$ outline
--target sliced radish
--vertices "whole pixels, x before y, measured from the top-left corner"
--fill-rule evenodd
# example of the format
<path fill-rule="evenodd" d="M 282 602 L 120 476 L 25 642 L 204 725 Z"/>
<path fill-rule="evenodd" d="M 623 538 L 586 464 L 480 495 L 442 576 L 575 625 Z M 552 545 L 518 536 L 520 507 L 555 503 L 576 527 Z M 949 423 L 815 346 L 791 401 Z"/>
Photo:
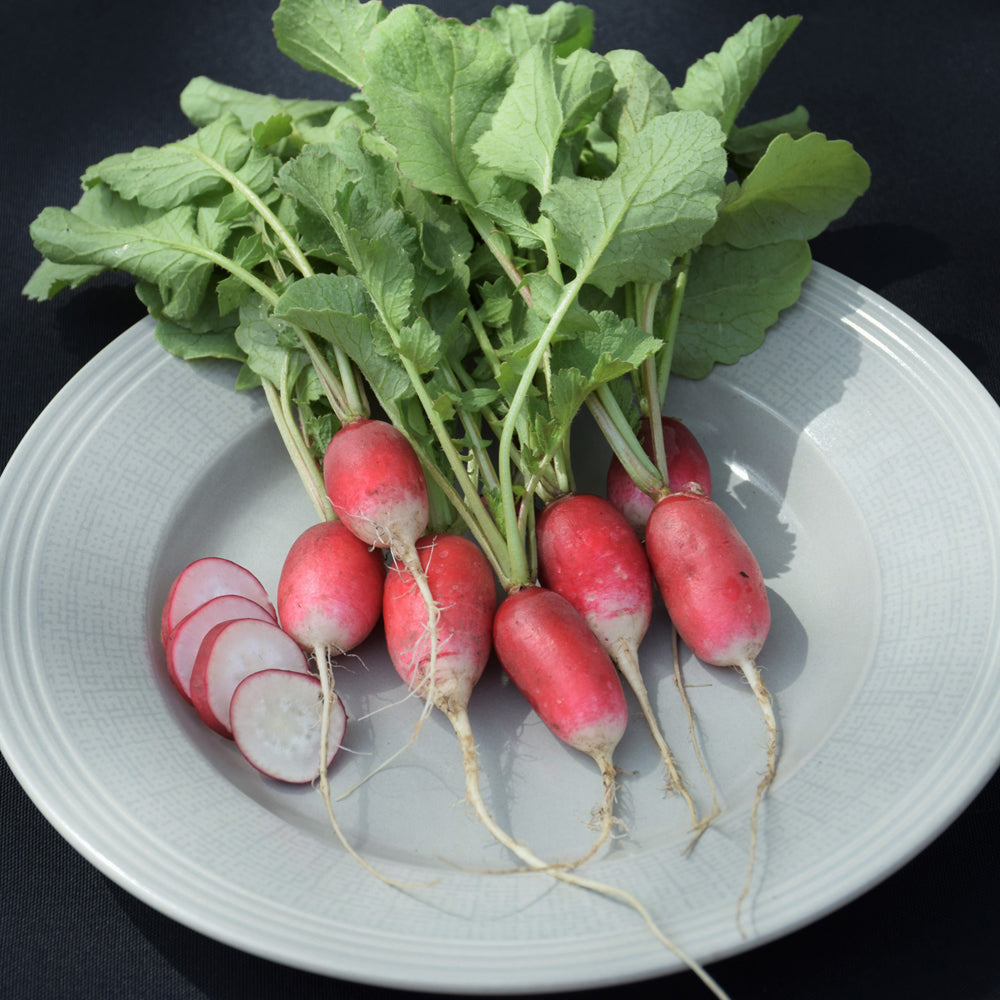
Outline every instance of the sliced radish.
<path fill-rule="evenodd" d="M 247 597 L 271 612 L 272 617 L 276 617 L 266 590 L 259 580 L 247 569 L 227 559 L 219 557 L 204 557 L 189 564 L 173 582 L 167 596 L 161 616 L 161 643 L 165 646 L 170 633 L 184 618 L 198 607 L 215 597 L 230 594 Z"/>
<path fill-rule="evenodd" d="M 233 738 L 229 723 L 231 699 L 238 684 L 246 677 L 261 670 L 272 669 L 308 673 L 309 665 L 305 654 L 294 640 L 272 622 L 253 619 L 241 619 L 217 624 L 210 629 L 201 644 L 191 675 L 190 690 L 192 702 L 205 723 L 222 735 Z"/>
<path fill-rule="evenodd" d="M 230 721 L 233 737 L 239 749 L 252 765 L 267 776 L 285 782 L 300 784 L 311 782 L 319 776 L 320 741 L 323 703 L 322 686 L 314 675 L 277 669 L 269 669 L 249 675 L 236 688 L 230 705 Z M 341 701 L 334 695 L 332 700 L 329 727 L 327 768 L 331 764 L 344 738 L 347 716 Z"/>
<path fill-rule="evenodd" d="M 191 702 L 190 683 L 196 658 L 202 642 L 207 634 L 215 625 L 228 621 L 253 618 L 259 620 L 275 622 L 270 612 L 249 598 L 233 594 L 225 594 L 211 599 L 187 615 L 171 632 L 166 641 L 166 659 L 168 672 L 173 683 L 187 700 Z"/>

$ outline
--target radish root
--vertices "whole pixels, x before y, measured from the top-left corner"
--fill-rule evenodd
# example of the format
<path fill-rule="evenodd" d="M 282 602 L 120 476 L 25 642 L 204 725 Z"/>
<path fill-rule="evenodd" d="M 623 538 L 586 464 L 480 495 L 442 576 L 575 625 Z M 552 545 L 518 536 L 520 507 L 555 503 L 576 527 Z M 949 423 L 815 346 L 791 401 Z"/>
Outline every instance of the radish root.
<path fill-rule="evenodd" d="M 778 730 L 771 697 L 765 686 L 755 663 L 749 660 L 737 665 L 748 682 L 763 713 L 767 732 L 767 760 L 764 774 L 757 787 L 751 811 L 750 828 L 750 853 L 746 880 L 737 902 L 737 923 L 744 937 L 741 918 L 742 908 L 751 888 L 755 863 L 758 829 L 758 817 L 759 807 L 766 792 L 774 780 L 776 772 L 778 745 Z"/>
<path fill-rule="evenodd" d="M 701 835 L 708 821 L 699 818 L 698 812 L 674 757 L 666 741 L 651 704 L 646 686 L 640 672 L 637 651 L 632 643 L 621 640 L 612 652 L 613 658 L 618 668 L 633 690 L 668 773 L 667 791 L 676 791 L 682 796 L 688 807 L 692 825 L 696 833 L 695 841 Z"/>
<path fill-rule="evenodd" d="M 552 864 L 542 861 L 527 847 L 507 834 L 494 820 L 481 796 L 477 751 L 465 707 L 439 706 L 449 717 L 460 743 L 466 776 L 467 796 L 477 815 L 493 836 L 525 864 L 528 870 L 546 874 L 559 880 L 617 901 L 633 909 L 643 920 L 655 938 L 663 944 L 695 974 L 719 1000 L 731 1000 L 726 993 L 704 968 L 661 930 L 647 909 L 630 893 L 615 886 L 584 877 L 560 864 Z"/>
<path fill-rule="evenodd" d="M 315 650 L 317 670 L 322 690 L 322 706 L 320 740 L 318 785 L 332 828 L 343 847 L 364 869 L 388 885 L 397 888 L 426 888 L 435 883 L 408 884 L 392 879 L 380 872 L 358 853 L 345 836 L 336 818 L 332 803 L 327 770 L 327 765 L 329 750 L 329 733 L 334 694 L 334 685 L 327 647 L 319 647 Z"/>
<path fill-rule="evenodd" d="M 709 813 L 696 828 L 695 835 L 682 853 L 686 854 L 690 852 L 713 820 L 720 814 L 721 810 L 718 800 L 716 786 L 701 752 L 700 745 L 697 735 L 694 713 L 688 697 L 681 669 L 679 651 L 679 637 L 676 629 L 671 625 L 671 640 L 674 676 L 674 680 L 688 720 L 689 736 L 699 766 L 709 786 L 712 804 Z"/>

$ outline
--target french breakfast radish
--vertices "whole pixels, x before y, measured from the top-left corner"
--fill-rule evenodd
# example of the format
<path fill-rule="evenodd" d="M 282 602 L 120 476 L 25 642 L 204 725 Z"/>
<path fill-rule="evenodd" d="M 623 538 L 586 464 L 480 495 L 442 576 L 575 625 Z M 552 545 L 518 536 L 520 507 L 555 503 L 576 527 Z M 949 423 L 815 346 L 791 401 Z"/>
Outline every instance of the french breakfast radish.
<path fill-rule="evenodd" d="M 590 756 L 601 770 L 605 794 L 600 808 L 601 834 L 588 856 L 607 838 L 611 829 L 616 782 L 615 751 L 625 731 L 628 715 L 627 705 L 619 676 L 608 654 L 578 610 L 563 596 L 543 586 L 526 586 L 511 593 L 499 604 L 493 627 L 493 647 L 504 670 L 548 728 L 564 743 Z"/>
<path fill-rule="evenodd" d="M 430 592 L 416 547 L 417 541 L 427 532 L 430 516 L 430 498 L 422 466 L 415 450 L 402 432 L 386 421 L 364 418 L 344 425 L 333 435 L 324 453 L 323 472 L 326 489 L 335 513 L 357 537 L 369 545 L 386 551 L 410 573 L 426 604 L 431 677 L 433 677 L 438 642 L 437 629 L 439 610 Z"/>
<path fill-rule="evenodd" d="M 187 615 L 173 630 L 167 638 L 165 650 L 168 673 L 175 686 L 187 701 L 191 701 L 190 683 L 195 661 L 202 642 L 210 629 L 221 622 L 251 618 L 274 622 L 274 613 L 263 607 L 257 602 L 239 595 L 225 594 L 211 599 Z"/>
<path fill-rule="evenodd" d="M 467 708 L 473 690 L 492 654 L 492 628 L 497 605 L 497 588 L 491 565 L 477 545 L 468 538 L 453 534 L 425 535 L 416 548 L 432 595 L 440 611 L 438 626 L 439 647 L 432 668 L 426 603 L 408 569 L 396 563 L 388 572 L 384 593 L 383 620 L 388 653 L 395 669 L 407 686 L 448 717 L 458 739 L 463 763 L 467 799 L 481 821 L 498 841 L 512 849 L 513 839 L 495 822 L 482 799 L 477 751 Z"/>
<path fill-rule="evenodd" d="M 677 418 L 663 416 L 661 422 L 668 477 L 668 487 L 671 492 L 689 491 L 693 482 L 706 495 L 711 495 L 712 480 L 709 462 L 698 440 L 688 427 Z M 631 478 L 618 458 L 612 455 L 607 474 L 606 491 L 608 499 L 627 519 L 640 539 L 644 536 L 646 524 L 655 502 L 654 498 L 640 489 Z M 654 457 L 648 417 L 640 421 L 639 440 L 648 457 Z"/>
<path fill-rule="evenodd" d="M 646 553 L 626 517 L 609 500 L 592 494 L 570 494 L 555 500 L 538 515 L 536 526 L 540 583 L 565 597 L 582 615 L 633 690 L 666 767 L 671 785 L 685 798 L 695 830 L 702 826 L 696 807 L 656 718 L 639 665 L 639 648 L 651 622 L 653 606 L 653 580 Z"/>
<path fill-rule="evenodd" d="M 708 665 L 739 668 L 748 682 L 762 712 L 767 730 L 767 756 L 765 773 L 758 786 L 751 812 L 751 860 L 747 883 L 740 900 L 746 895 L 752 873 L 759 803 L 775 777 L 778 748 L 778 729 L 771 699 L 755 662 L 770 629 L 771 615 L 765 584 L 758 562 L 732 522 L 712 499 L 700 493 L 673 493 L 660 500 L 651 513 L 646 532 L 646 550 L 668 614 L 681 639 L 696 657 Z"/>
<path fill-rule="evenodd" d="M 441 611 L 439 621 L 439 644 L 435 677 L 429 676 L 430 659 L 426 606 L 409 571 L 397 564 L 388 570 L 383 597 L 383 623 L 388 652 L 398 674 L 415 693 L 428 698 L 450 718 L 453 712 L 464 710 L 492 652 L 492 627 L 497 605 L 496 583 L 491 567 L 479 548 L 467 537 L 451 534 L 424 535 L 416 547 L 431 592 Z"/>
<path fill-rule="evenodd" d="M 305 529 L 295 540 L 286 555 L 280 572 L 276 595 L 278 619 L 282 627 L 308 652 L 328 650 L 338 654 L 348 652 L 366 639 L 377 625 L 381 612 L 385 568 L 382 556 L 357 537 L 342 520 L 319 522 Z"/>
<path fill-rule="evenodd" d="M 305 784 L 317 779 L 321 769 L 329 769 L 344 737 L 347 720 L 346 712 L 338 700 L 330 721 L 327 750 L 321 766 L 320 738 L 323 703 L 321 682 L 311 674 L 277 669 L 266 669 L 247 676 L 236 687 L 230 705 L 230 725 L 234 741 L 245 758 L 261 773 L 286 783 Z"/>
<path fill-rule="evenodd" d="M 344 709 L 335 691 L 330 658 L 349 652 L 369 636 L 380 618 L 385 575 L 383 556 L 355 535 L 342 520 L 336 519 L 317 523 L 306 529 L 296 538 L 285 557 L 279 577 L 276 600 L 278 616 L 282 628 L 300 647 L 313 655 L 321 689 L 322 705 L 317 756 L 319 789 L 333 829 L 344 848 L 365 868 L 385 881 L 389 881 L 360 856 L 344 835 L 335 816 L 330 795 L 327 768 L 322 764 L 329 759 L 332 720 Z"/>
<path fill-rule="evenodd" d="M 167 595 L 161 615 L 160 639 L 164 647 L 171 631 L 191 612 L 214 597 L 230 594 L 240 595 L 255 601 L 274 615 L 274 611 L 265 588 L 252 572 L 232 561 L 221 557 L 210 556 L 198 559 L 186 566 L 173 581 Z"/>
<path fill-rule="evenodd" d="M 192 702 L 204 722 L 211 728 L 227 738 L 233 739 L 229 721 L 232 696 L 238 684 L 247 676 L 264 669 L 281 669 L 307 673 L 309 668 L 307 659 L 297 643 L 274 622 L 255 619 L 238 619 L 219 623 L 210 629 L 201 643 L 191 676 L 190 689 Z"/>

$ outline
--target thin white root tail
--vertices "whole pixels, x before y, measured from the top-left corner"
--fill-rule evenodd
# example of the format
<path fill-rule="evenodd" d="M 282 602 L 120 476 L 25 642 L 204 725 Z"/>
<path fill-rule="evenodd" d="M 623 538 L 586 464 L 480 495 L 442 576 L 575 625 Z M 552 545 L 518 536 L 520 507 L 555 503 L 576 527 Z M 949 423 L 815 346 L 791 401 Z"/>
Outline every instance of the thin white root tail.
<path fill-rule="evenodd" d="M 766 765 L 764 774 L 757 787 L 751 811 L 749 861 L 745 883 L 737 901 L 737 921 L 741 934 L 745 935 L 742 926 L 742 908 L 751 888 L 756 858 L 759 807 L 765 794 L 775 778 L 777 765 L 778 745 L 778 730 L 771 697 L 764 684 L 756 665 L 753 660 L 737 665 L 750 685 L 763 714 L 767 730 Z"/>
<path fill-rule="evenodd" d="M 633 909 L 643 920 L 655 938 L 665 946 L 691 971 L 701 980 L 718 1000 L 730 1000 L 729 996 L 707 971 L 661 930 L 647 909 L 630 893 L 618 887 L 584 877 L 558 864 L 550 864 L 540 859 L 526 846 L 513 838 L 497 824 L 488 810 L 481 794 L 476 748 L 466 710 L 462 707 L 446 711 L 460 742 L 466 778 L 467 796 L 477 815 L 494 837 L 507 848 L 532 871 L 548 875 L 559 880 L 617 901 Z"/>
<path fill-rule="evenodd" d="M 315 650 L 316 663 L 322 691 L 322 708 L 320 736 L 318 785 L 333 830 L 345 850 L 367 871 L 390 886 L 397 888 L 425 888 L 434 882 L 415 885 L 400 882 L 390 878 L 377 870 L 365 859 L 361 856 L 345 836 L 336 818 L 332 804 L 328 778 L 329 740 L 330 719 L 334 701 L 334 684 L 329 661 L 328 649 L 320 647 Z"/>
<path fill-rule="evenodd" d="M 424 602 L 427 613 L 426 632 L 428 640 L 428 649 L 426 666 L 423 672 L 426 679 L 426 690 L 421 689 L 420 693 L 425 697 L 424 711 L 417 725 L 417 731 L 431 711 L 435 701 L 436 675 L 439 641 L 440 608 L 431 591 L 427 577 L 416 548 L 411 545 L 403 549 L 392 548 L 393 557 L 399 559 L 413 580 Z"/>
<path fill-rule="evenodd" d="M 695 828 L 695 835 L 684 850 L 684 854 L 689 853 L 711 823 L 721 812 L 715 784 L 701 751 L 696 729 L 695 717 L 682 675 L 679 652 L 679 637 L 676 628 L 671 626 L 674 679 L 688 720 L 689 737 L 701 771 L 709 786 L 711 797 L 711 808 L 708 813 Z"/>
<path fill-rule="evenodd" d="M 651 704 L 646 686 L 640 671 L 637 652 L 632 644 L 622 641 L 614 651 L 614 660 L 620 671 L 633 690 L 668 773 L 668 790 L 675 790 L 681 795 L 688 807 L 692 825 L 696 833 L 692 846 L 707 825 L 707 820 L 703 820 L 699 817 L 697 808 L 673 755 L 668 745 Z"/>

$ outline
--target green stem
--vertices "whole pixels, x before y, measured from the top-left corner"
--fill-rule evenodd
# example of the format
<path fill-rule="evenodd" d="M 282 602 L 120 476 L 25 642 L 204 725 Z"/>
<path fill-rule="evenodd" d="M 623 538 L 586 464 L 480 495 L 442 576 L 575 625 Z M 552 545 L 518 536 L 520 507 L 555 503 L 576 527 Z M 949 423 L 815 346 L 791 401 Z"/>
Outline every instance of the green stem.
<path fill-rule="evenodd" d="M 327 495 L 322 476 L 307 447 L 297 431 L 294 419 L 289 410 L 285 394 L 278 391 L 273 384 L 266 380 L 262 380 L 263 389 L 275 424 L 293 464 L 320 518 L 325 521 L 334 520 L 336 516 Z"/>
<path fill-rule="evenodd" d="M 643 362 L 640 373 L 640 379 L 644 400 L 644 408 L 648 417 L 653 451 L 653 462 L 665 482 L 669 481 L 666 454 L 661 421 L 660 417 L 662 404 L 658 385 L 656 356 L 650 356 Z M 661 287 L 660 282 L 640 288 L 638 298 L 638 320 L 640 327 L 644 332 L 651 333 L 653 328 L 656 305 Z"/>
<path fill-rule="evenodd" d="M 499 443 L 498 463 L 505 524 L 514 525 L 518 523 L 513 487 L 511 455 L 516 424 L 525 403 L 535 376 L 565 315 L 576 300 L 590 270 L 585 268 L 565 287 L 558 303 L 531 354 L 512 398 Z M 524 541 L 517 532 L 508 531 L 508 555 L 512 569 L 511 575 L 518 584 L 529 584 L 533 579 L 529 567 Z M 531 496 L 525 498 L 525 503 L 531 503 Z"/>
<path fill-rule="evenodd" d="M 672 293 L 670 307 L 665 327 L 660 336 L 664 343 L 657 356 L 657 378 L 659 389 L 657 412 L 662 412 L 665 401 L 667 386 L 672 365 L 677 331 L 691 264 L 691 252 L 689 251 L 680 260 L 677 265 L 677 270 L 672 282 Z"/>
<path fill-rule="evenodd" d="M 485 244 L 511 281 L 515 288 L 522 296 L 529 307 L 533 304 L 531 294 L 524 283 L 524 276 L 515 265 L 501 239 L 498 231 L 487 216 L 469 204 L 464 204 L 463 208 Z"/>
<path fill-rule="evenodd" d="M 603 435 L 628 474 L 639 489 L 655 498 L 661 496 L 666 489 L 666 481 L 644 451 L 629 423 L 607 385 L 603 385 L 588 396 L 586 402 Z"/>

